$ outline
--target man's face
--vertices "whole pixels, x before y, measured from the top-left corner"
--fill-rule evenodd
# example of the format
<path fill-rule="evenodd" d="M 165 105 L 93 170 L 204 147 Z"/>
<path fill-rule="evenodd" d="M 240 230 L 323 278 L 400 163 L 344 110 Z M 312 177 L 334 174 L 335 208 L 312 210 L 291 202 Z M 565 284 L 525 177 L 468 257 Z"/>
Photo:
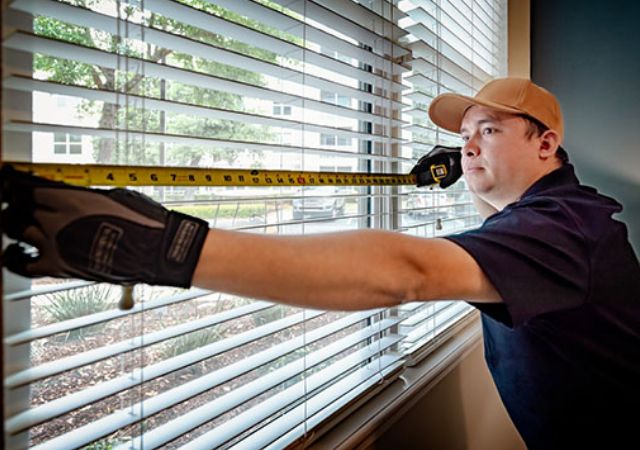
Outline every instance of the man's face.
<path fill-rule="evenodd" d="M 509 203 L 516 200 L 534 181 L 537 168 L 537 152 L 538 138 L 528 139 L 526 135 L 527 123 L 523 118 L 482 106 L 473 106 L 467 110 L 461 125 L 461 135 L 465 143 L 462 152 L 462 165 L 464 174 L 470 189 L 481 198 L 492 203 Z"/>

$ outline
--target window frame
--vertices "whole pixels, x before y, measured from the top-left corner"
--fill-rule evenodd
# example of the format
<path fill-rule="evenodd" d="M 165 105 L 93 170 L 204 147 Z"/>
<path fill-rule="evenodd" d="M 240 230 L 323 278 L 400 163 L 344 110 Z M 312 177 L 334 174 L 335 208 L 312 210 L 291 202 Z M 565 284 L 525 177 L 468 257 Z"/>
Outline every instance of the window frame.
<path fill-rule="evenodd" d="M 53 143 L 54 148 L 53 153 L 56 155 L 82 155 L 82 150 L 83 143 L 82 136 L 69 133 L 65 133 L 55 132 L 54 134 Z M 61 149 L 63 151 L 58 151 Z"/>
<path fill-rule="evenodd" d="M 72 143 L 70 139 L 70 133 L 67 133 L 65 139 L 64 144 L 67 145 L 67 153 L 71 154 L 69 151 L 71 145 L 80 145 L 81 147 L 82 142 L 78 143 Z M 378 204 L 373 204 L 366 207 L 375 209 L 383 207 L 386 208 L 390 205 L 383 205 L 383 201 Z M 375 165 L 376 167 L 381 168 L 389 168 L 392 164 L 380 163 Z M 368 392 L 363 398 L 372 396 L 374 392 L 377 392 L 377 388 Z M 335 93 L 336 98 L 335 103 L 339 105 L 340 99 L 340 94 Z M 336 145 L 341 146 L 339 143 L 340 135 L 333 135 L 336 139 Z M 339 411 L 338 415 L 344 415 L 346 411 L 350 409 L 348 408 Z M 54 138 L 54 146 L 57 142 L 57 144 L 61 145 L 63 144 L 62 140 L 56 142 Z M 275 103 L 272 111 L 274 115 L 278 115 L 275 112 Z M 349 103 L 351 103 L 351 98 L 344 96 L 343 95 L 344 99 L 349 99 Z M 359 400 L 354 403 L 361 403 L 361 399 L 357 399 Z M 372 199 L 372 203 L 376 203 L 378 201 Z M 441 342 L 445 342 L 443 341 L 447 340 L 443 337 Z M 458 332 L 452 334 L 454 336 L 458 334 Z M 291 108 L 288 104 L 284 106 Z M 6 50 L 2 51 L 6 54 Z M 475 319 L 477 323 L 477 316 Z M 398 212 L 396 209 L 396 215 Z M 340 106 L 345 106 L 344 104 Z M 284 115 L 289 115 L 288 113 Z M 342 139 L 347 139 L 346 137 Z M 346 146 L 350 144 L 345 144 Z M 76 152 L 72 154 L 77 154 Z M 371 189 L 374 191 L 376 189 Z"/>

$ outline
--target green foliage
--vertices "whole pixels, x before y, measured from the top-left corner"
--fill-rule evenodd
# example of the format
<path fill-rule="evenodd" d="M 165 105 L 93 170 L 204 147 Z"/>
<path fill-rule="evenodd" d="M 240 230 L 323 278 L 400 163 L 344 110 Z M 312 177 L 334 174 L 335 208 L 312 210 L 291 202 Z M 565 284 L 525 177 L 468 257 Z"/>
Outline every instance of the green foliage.
<path fill-rule="evenodd" d="M 119 444 L 118 440 L 108 439 L 100 440 L 82 448 L 82 450 L 112 450 L 115 446 Z"/>
<path fill-rule="evenodd" d="M 34 55 L 34 69 L 51 81 L 150 96 L 205 106 L 244 111 L 243 99 L 240 95 L 167 81 L 161 91 L 161 82 L 157 79 L 146 79 L 140 74 L 118 72 L 112 69 L 43 55 Z M 142 45 L 138 42 L 88 27 L 75 25 L 41 15 L 34 20 L 34 29 L 36 34 L 88 47 L 183 68 L 255 85 L 265 85 L 264 78 L 258 73 L 225 64 L 219 61 L 200 58 L 151 45 Z M 216 120 L 190 116 L 166 115 L 158 111 L 149 111 L 134 105 L 119 107 L 108 103 L 86 101 L 80 111 L 87 113 L 100 109 L 99 127 L 210 137 L 223 140 L 252 141 L 268 141 L 271 137 L 267 128 L 230 121 Z M 198 165 L 206 154 L 213 162 L 225 160 L 231 165 L 238 156 L 238 150 L 207 146 L 169 146 L 166 155 L 159 144 L 149 145 L 142 141 L 116 144 L 110 139 L 94 138 L 95 160 L 105 163 Z M 156 14 L 141 15 L 134 7 L 125 4 L 120 6 L 120 16 L 141 19 L 151 28 L 168 31 L 191 39 L 275 63 L 277 54 Z M 186 4 L 263 32 L 284 37 L 284 33 L 214 5 L 205 0 L 181 0 Z M 95 0 L 66 0 L 72 3 L 88 8 L 101 2 Z"/>
<path fill-rule="evenodd" d="M 186 214 L 202 218 L 202 219 L 227 218 L 250 218 L 256 216 L 263 216 L 266 214 L 265 205 L 263 204 L 242 204 L 237 206 L 233 204 L 207 205 L 188 205 L 173 207 L 173 209 Z"/>
<path fill-rule="evenodd" d="M 98 284 L 83 288 L 57 292 L 45 295 L 42 307 L 54 322 L 60 322 L 104 311 L 115 308 L 118 296 L 114 286 Z M 73 330 L 68 333 L 67 337 L 71 339 L 81 338 L 92 331 L 98 329 L 100 325 L 92 327 Z"/>
<path fill-rule="evenodd" d="M 168 341 L 161 347 L 160 352 L 163 359 L 167 359 L 202 347 L 219 340 L 221 336 L 221 331 L 219 326 L 208 328 L 183 335 Z"/>
<path fill-rule="evenodd" d="M 261 310 L 253 314 L 252 315 L 253 322 L 256 327 L 264 325 L 271 322 L 285 317 L 284 311 L 282 306 L 275 306 L 265 309 Z"/>

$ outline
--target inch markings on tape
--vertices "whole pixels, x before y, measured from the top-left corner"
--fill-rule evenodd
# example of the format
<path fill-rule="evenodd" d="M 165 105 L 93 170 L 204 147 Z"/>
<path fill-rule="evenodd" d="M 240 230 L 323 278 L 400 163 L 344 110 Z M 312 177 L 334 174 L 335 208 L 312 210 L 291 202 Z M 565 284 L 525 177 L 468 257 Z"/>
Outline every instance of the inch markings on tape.
<path fill-rule="evenodd" d="M 416 175 L 373 173 L 324 172 L 244 169 L 222 169 L 138 166 L 66 164 L 4 162 L 17 170 L 28 172 L 49 179 L 80 186 L 194 186 L 314 186 L 331 185 L 348 186 L 377 186 L 416 185 Z"/>

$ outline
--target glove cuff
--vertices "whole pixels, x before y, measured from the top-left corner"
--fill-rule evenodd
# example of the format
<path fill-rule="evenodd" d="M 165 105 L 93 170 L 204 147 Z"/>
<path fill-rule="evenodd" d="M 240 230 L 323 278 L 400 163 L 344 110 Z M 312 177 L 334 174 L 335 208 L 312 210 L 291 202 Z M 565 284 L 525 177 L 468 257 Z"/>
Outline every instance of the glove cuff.
<path fill-rule="evenodd" d="M 162 248 L 158 263 L 155 284 L 187 288 L 191 286 L 193 275 L 209 229 L 208 223 L 201 219 L 174 211 L 170 211 L 167 216 Z"/>

